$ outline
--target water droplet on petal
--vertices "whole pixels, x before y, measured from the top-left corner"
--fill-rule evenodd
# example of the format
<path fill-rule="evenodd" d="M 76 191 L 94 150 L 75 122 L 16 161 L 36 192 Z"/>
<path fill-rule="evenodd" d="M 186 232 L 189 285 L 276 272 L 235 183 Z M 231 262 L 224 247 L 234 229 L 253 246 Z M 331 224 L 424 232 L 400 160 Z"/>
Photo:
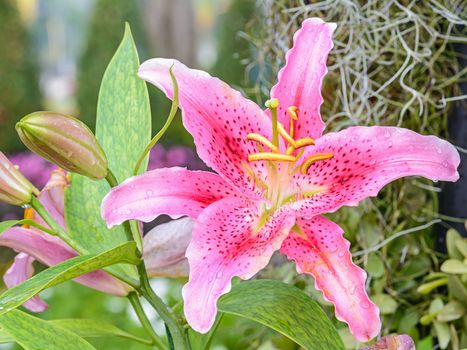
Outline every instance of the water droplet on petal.
<path fill-rule="evenodd" d="M 385 138 L 389 138 L 390 137 L 390 133 L 388 131 L 386 132 L 385 132 L 384 136 Z"/>

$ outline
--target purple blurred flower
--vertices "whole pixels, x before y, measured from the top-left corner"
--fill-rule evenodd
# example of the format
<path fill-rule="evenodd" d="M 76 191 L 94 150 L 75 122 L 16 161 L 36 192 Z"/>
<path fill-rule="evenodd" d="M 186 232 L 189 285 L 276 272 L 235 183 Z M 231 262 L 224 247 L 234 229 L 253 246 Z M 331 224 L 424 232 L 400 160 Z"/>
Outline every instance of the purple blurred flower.
<path fill-rule="evenodd" d="M 195 151 L 188 147 L 184 146 L 173 146 L 166 149 L 165 147 L 157 143 L 151 151 L 149 165 L 147 170 L 151 170 L 159 168 L 179 166 L 186 167 L 191 170 L 206 170 L 206 167 L 202 161 L 200 160 Z"/>
<path fill-rule="evenodd" d="M 381 338 L 379 341 L 372 345 L 363 347 L 359 350 L 415 350 L 415 345 L 413 341 L 410 336 L 404 334 L 402 335 L 391 335 Z"/>
<path fill-rule="evenodd" d="M 27 151 L 15 154 L 9 156 L 11 163 L 19 167 L 19 169 L 26 178 L 34 185 L 39 188 L 43 187 L 49 179 L 51 171 L 57 168 L 55 165 L 50 163 L 34 153 Z"/>

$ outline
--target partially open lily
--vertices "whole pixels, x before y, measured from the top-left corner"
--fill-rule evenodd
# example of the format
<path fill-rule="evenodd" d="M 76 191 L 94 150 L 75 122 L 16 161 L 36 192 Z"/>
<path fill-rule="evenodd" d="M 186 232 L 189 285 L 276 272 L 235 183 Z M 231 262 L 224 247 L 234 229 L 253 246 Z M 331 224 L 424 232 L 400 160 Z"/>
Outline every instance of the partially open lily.
<path fill-rule="evenodd" d="M 32 276 L 34 271 L 32 263 L 36 260 L 47 266 L 52 266 L 78 255 L 76 252 L 59 238 L 43 232 L 33 227 L 24 226 L 11 228 L 0 235 L 0 246 L 7 246 L 19 252 L 13 264 L 4 276 L 4 281 L 7 287 L 12 287 L 24 281 Z M 61 226 L 65 229 L 64 208 L 64 191 L 68 183 L 65 173 L 60 170 L 52 171 L 50 179 L 38 197 L 40 201 L 49 213 Z M 131 291 L 131 287 L 118 280 L 102 270 L 98 270 L 76 278 L 77 282 L 92 288 L 111 294 L 119 296 L 125 296 Z M 37 296 L 23 304 L 30 310 L 36 312 L 44 311 L 48 306 Z M 31 209 L 25 209 L 25 218 L 31 219 L 46 227 L 45 222 Z"/>
<path fill-rule="evenodd" d="M 139 76 L 160 88 L 171 99 L 173 91 L 169 70 L 171 65 L 179 83 L 180 99 L 184 125 L 193 136 L 199 156 L 217 173 L 172 168 L 158 169 L 128 180 L 112 190 L 103 201 L 102 215 L 110 226 L 131 219 L 149 221 L 164 213 L 173 217 L 188 216 L 196 219 L 191 242 L 186 253 L 190 269 L 189 281 L 183 288 L 185 315 L 190 325 L 199 332 L 207 332 L 215 320 L 218 298 L 230 290 L 233 276 L 249 279 L 266 265 L 274 252 L 278 250 L 296 262 L 298 272 L 313 275 L 316 286 L 334 306 L 337 318 L 348 323 L 356 339 L 366 341 L 376 336 L 381 326 L 378 308 L 369 300 L 365 288 L 366 273 L 352 262 L 349 244 L 343 237 L 343 229 L 320 214 L 334 211 L 345 205 L 355 205 L 364 198 L 375 196 L 384 185 L 403 176 L 416 175 L 435 180 L 456 181 L 458 177 L 459 154 L 449 143 L 433 136 L 423 136 L 409 130 L 392 127 L 352 127 L 340 132 L 322 135 L 324 127 L 319 110 L 323 100 L 320 91 L 325 74 L 327 56 L 332 46 L 332 36 L 335 26 L 315 18 L 304 21 L 301 29 L 295 34 L 293 48 L 286 54 L 286 64 L 279 74 L 279 82 L 273 87 L 267 112 L 220 80 L 202 71 L 189 69 L 179 62 L 169 59 L 153 59 L 141 64 Z"/>

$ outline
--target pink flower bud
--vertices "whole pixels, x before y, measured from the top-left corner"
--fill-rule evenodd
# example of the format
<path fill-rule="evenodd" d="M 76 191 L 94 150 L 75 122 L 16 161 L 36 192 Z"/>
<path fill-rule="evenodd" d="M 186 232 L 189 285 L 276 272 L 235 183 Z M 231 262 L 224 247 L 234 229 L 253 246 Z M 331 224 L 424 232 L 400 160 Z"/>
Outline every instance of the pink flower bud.
<path fill-rule="evenodd" d="M 16 125 L 16 129 L 22 141 L 29 149 L 62 168 L 67 171 L 77 173 L 95 179 L 103 179 L 107 174 L 107 159 L 105 154 L 91 130 L 83 123 L 79 120 L 73 117 L 53 112 L 35 112 L 26 116 Z"/>
<path fill-rule="evenodd" d="M 1 151 L 0 153 L 0 201 L 14 205 L 22 205 L 30 202 L 33 191 L 37 191 L 34 187 L 8 159 Z"/>

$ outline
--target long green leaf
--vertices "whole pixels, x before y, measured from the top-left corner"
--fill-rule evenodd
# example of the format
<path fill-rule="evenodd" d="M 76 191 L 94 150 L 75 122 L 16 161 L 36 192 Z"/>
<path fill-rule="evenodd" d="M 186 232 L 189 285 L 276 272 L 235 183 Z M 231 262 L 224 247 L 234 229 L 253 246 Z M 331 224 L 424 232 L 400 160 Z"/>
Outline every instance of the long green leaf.
<path fill-rule="evenodd" d="M 18 310 L 14 310 L 0 316 L 0 326 L 2 331 L 25 349 L 28 350 L 46 350 L 93 350 L 95 348 L 85 340 L 79 336 L 68 330 L 37 318 Z"/>
<path fill-rule="evenodd" d="M 0 222 L 0 234 L 1 234 L 10 228 L 16 225 L 26 225 L 33 226 L 43 231 L 52 235 L 56 234 L 51 230 L 43 226 L 32 220 L 28 219 L 23 219 L 21 220 L 10 220 L 2 222 Z"/>
<path fill-rule="evenodd" d="M 138 337 L 131 334 L 109 323 L 91 319 L 63 319 L 59 320 L 45 321 L 49 324 L 63 328 L 75 333 L 79 336 L 85 338 L 90 338 L 114 336 L 149 345 L 151 344 L 151 340 Z M 0 329 L 0 344 L 15 342 L 15 339 L 7 332 Z"/>
<path fill-rule="evenodd" d="M 137 159 L 151 139 L 151 120 L 149 100 L 146 84 L 137 76 L 139 65 L 139 59 L 129 26 L 126 25 L 124 36 L 114 56 L 106 69 L 101 85 L 98 102 L 96 126 L 96 136 L 103 148 L 108 158 L 110 168 L 120 182 L 131 176 Z M 100 208 L 103 197 L 108 193 L 109 187 L 105 181 L 94 181 L 73 173 L 71 187 L 65 192 L 65 213 L 69 234 L 78 250 L 82 253 L 97 253 L 105 251 L 126 241 L 125 233 L 121 226 L 108 229 L 100 214 Z M 122 273 L 133 278 L 138 277 L 134 267 L 113 266 L 112 270 L 118 274 Z M 141 167 L 141 171 L 145 171 L 147 164 L 147 158 Z"/>
<path fill-rule="evenodd" d="M 25 302 L 45 289 L 72 279 L 92 271 L 99 269 L 118 263 L 138 264 L 140 261 L 136 254 L 136 244 L 133 242 L 128 242 L 103 253 L 91 255 L 79 256 L 65 261 L 41 272 L 33 277 L 3 293 L 0 297 L 0 315 L 1 315 L 21 305 Z"/>
<path fill-rule="evenodd" d="M 286 283 L 270 280 L 254 280 L 237 284 L 233 287 L 231 292 L 221 298 L 217 304 L 220 311 L 253 320 L 273 329 L 283 334 L 307 350 L 344 350 L 345 348 L 336 330 L 319 305 L 299 289 Z"/>

